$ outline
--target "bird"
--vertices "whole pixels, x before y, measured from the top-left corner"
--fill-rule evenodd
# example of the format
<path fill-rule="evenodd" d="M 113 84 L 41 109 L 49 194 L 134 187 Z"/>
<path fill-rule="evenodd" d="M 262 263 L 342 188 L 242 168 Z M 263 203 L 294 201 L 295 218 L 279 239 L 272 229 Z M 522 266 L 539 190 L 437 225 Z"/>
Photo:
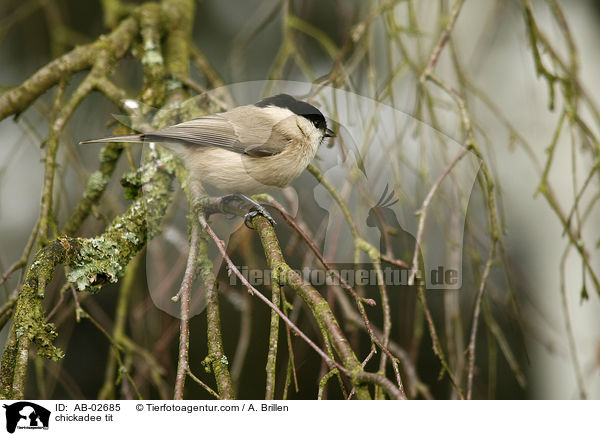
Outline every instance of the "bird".
<path fill-rule="evenodd" d="M 133 135 L 117 136 L 83 141 L 79 144 L 111 142 L 149 142 L 160 143 L 180 157 L 188 169 L 190 176 L 209 186 L 211 191 L 241 197 L 250 202 L 263 215 L 264 209 L 247 196 L 287 186 L 302 173 L 317 153 L 318 147 L 325 138 L 334 137 L 335 133 L 329 128 L 322 112 L 314 106 L 287 94 L 278 94 L 261 100 L 253 104 L 239 106 L 227 111 L 204 116 L 156 130 Z"/>

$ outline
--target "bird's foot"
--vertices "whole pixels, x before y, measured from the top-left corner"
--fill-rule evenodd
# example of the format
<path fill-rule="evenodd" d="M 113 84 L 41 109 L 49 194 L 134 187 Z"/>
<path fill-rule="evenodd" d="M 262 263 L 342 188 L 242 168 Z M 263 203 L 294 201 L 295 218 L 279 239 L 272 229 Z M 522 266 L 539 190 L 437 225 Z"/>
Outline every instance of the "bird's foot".
<path fill-rule="evenodd" d="M 232 194 L 222 197 L 222 201 L 226 203 L 237 202 L 237 208 L 239 209 L 243 208 L 241 203 L 246 203 L 251 205 L 251 210 L 244 215 L 244 223 L 248 228 L 253 229 L 251 222 L 254 217 L 258 215 L 262 215 L 263 216 L 270 221 L 273 226 L 277 225 L 273 218 L 263 206 L 249 197 L 245 195 L 240 193 L 235 193 L 237 194 Z"/>
<path fill-rule="evenodd" d="M 270 221 L 270 222 L 274 227 L 276 224 L 276 222 L 263 206 L 258 205 L 258 207 L 254 206 L 252 210 L 247 213 L 244 217 L 244 223 L 249 229 L 254 229 L 251 224 L 252 219 L 257 215 L 261 215 Z"/>

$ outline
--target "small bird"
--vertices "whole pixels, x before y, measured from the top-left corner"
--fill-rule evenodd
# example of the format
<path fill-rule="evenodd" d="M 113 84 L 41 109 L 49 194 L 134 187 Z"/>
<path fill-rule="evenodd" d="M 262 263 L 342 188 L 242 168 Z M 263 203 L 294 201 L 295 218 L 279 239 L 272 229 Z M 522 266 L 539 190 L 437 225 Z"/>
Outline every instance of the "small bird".
<path fill-rule="evenodd" d="M 246 196 L 289 185 L 307 166 L 316 154 L 318 147 L 324 138 L 336 136 L 328 127 L 325 118 L 316 107 L 286 94 L 279 94 L 250 105 L 240 106 L 225 112 L 204 116 L 158 130 L 134 135 L 118 136 L 84 141 L 80 143 L 115 142 L 159 142 L 182 158 L 190 173 L 190 177 L 197 179 L 223 194 L 237 194 L 257 205 Z"/>

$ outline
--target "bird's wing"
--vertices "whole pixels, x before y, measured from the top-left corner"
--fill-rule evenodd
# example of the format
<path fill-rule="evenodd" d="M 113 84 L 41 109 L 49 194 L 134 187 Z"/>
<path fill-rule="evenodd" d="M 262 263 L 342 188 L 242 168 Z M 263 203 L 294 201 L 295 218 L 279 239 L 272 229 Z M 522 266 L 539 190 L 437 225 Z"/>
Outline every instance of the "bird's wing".
<path fill-rule="evenodd" d="M 243 139 L 238 132 L 242 129 L 235 119 L 229 119 L 219 114 L 202 117 L 164 128 L 156 131 L 145 133 L 143 137 L 144 141 L 168 142 L 172 141 L 181 142 L 188 145 L 192 144 L 198 146 L 211 146 L 225 149 L 234 152 L 251 156 L 271 156 L 282 151 L 281 147 L 278 147 L 276 142 L 270 140 L 271 134 L 264 138 L 243 134 Z"/>

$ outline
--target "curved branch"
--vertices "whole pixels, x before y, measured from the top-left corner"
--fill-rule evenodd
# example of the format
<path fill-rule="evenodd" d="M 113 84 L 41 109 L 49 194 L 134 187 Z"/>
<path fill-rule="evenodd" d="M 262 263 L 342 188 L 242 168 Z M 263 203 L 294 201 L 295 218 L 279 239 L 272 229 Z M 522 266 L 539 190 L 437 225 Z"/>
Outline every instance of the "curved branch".
<path fill-rule="evenodd" d="M 160 225 L 171 196 L 168 188 L 175 169 L 175 159 L 169 154 L 165 154 L 147 163 L 140 171 L 146 186 L 144 194 L 131 204 L 126 212 L 114 220 L 109 228 L 100 237 L 87 239 L 62 237 L 55 240 L 37 253 L 34 261 L 28 271 L 26 280 L 18 295 L 11 329 L 2 359 L 0 374 L 0 398 L 23 398 L 25 387 L 29 350 L 32 343 L 36 343 L 38 355 L 55 360 L 61 359 L 63 352 L 52 344 L 57 334 L 53 325 L 46 322 L 42 304 L 46 286 L 52 280 L 55 267 L 60 264 L 70 266 L 68 278 L 79 290 L 96 290 L 108 281 L 116 282 L 133 256 L 144 246 L 147 240 L 155 236 L 160 230 Z"/>
<path fill-rule="evenodd" d="M 4 93 L 0 98 L 0 121 L 13 114 L 17 115 L 25 109 L 42 94 L 62 80 L 68 79 L 75 73 L 92 67 L 95 62 L 100 51 L 108 50 L 115 59 L 119 59 L 125 54 L 137 32 L 138 26 L 137 21 L 133 18 L 127 18 L 121 22 L 119 26 L 107 36 L 98 38 L 95 42 L 78 47 L 41 68 L 22 84 Z"/>

